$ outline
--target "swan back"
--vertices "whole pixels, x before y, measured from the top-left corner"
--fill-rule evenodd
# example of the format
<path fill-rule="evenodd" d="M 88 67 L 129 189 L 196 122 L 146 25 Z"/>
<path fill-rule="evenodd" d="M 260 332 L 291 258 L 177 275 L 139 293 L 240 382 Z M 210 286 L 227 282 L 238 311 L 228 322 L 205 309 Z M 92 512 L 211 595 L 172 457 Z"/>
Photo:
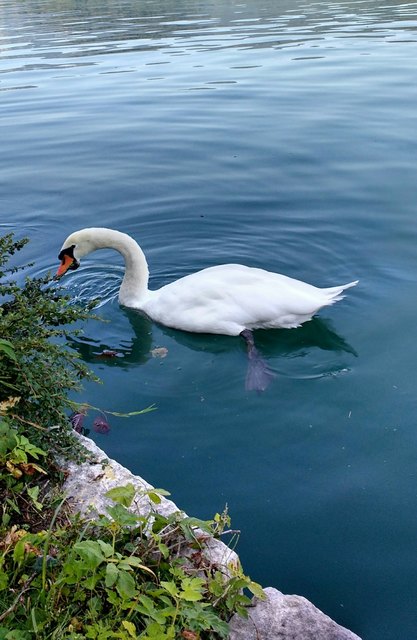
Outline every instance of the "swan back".
<path fill-rule="evenodd" d="M 167 326 L 192 332 L 216 333 L 230 335 L 238 335 L 245 329 L 294 328 L 309 320 L 321 308 L 332 304 L 341 298 L 344 289 L 355 285 L 356 283 L 323 289 L 281 274 L 237 264 L 227 264 L 207 268 L 184 277 L 150 293 L 149 297 L 143 304 L 142 309 L 153 319 Z"/>

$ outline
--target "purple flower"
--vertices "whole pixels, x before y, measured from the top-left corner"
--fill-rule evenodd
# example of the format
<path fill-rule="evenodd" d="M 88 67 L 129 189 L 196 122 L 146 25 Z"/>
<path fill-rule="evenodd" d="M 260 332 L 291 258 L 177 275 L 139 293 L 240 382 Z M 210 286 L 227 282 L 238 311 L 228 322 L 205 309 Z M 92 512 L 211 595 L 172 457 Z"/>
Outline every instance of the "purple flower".
<path fill-rule="evenodd" d="M 110 426 L 106 419 L 104 415 L 100 415 L 102 416 L 98 416 L 94 419 L 93 426 L 94 431 L 101 434 L 107 434 L 110 430 Z"/>
<path fill-rule="evenodd" d="M 69 416 L 69 420 L 74 430 L 78 433 L 82 433 L 83 427 L 83 422 L 85 417 L 85 413 L 81 412 L 74 412 Z"/>

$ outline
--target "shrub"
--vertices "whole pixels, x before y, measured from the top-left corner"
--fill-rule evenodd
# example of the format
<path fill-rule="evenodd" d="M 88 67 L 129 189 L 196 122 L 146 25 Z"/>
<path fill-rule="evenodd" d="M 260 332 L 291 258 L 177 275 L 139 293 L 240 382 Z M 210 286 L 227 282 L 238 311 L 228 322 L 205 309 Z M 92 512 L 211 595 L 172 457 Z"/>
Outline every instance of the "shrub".
<path fill-rule="evenodd" d="M 82 308 L 69 304 L 69 299 L 53 281 L 50 275 L 38 278 L 26 278 L 22 287 L 16 281 L 13 275 L 28 267 L 8 267 L 9 259 L 26 245 L 27 239 L 16 241 L 11 233 L 0 238 L 0 412 L 8 414 L 10 423 L 19 427 L 20 432 L 40 442 L 62 448 L 71 444 L 64 435 L 71 434 L 65 411 L 72 405 L 68 399 L 69 392 L 79 389 L 81 379 L 95 377 L 81 361 L 78 354 L 66 347 L 65 342 L 69 333 L 77 333 L 74 329 L 70 332 L 67 326 L 90 317 L 90 307 Z M 60 436 L 53 438 L 53 426 L 59 426 Z"/>

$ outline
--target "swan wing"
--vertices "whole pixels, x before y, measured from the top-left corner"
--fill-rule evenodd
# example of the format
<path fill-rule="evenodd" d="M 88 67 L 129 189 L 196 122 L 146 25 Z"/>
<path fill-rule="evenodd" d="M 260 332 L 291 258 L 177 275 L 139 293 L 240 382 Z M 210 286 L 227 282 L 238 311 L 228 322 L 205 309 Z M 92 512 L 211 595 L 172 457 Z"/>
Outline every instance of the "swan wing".
<path fill-rule="evenodd" d="M 242 265 L 228 264 L 208 268 L 186 276 L 155 291 L 149 292 L 149 296 L 141 308 L 154 320 L 167 326 L 193 332 L 222 333 L 230 335 L 237 335 L 244 329 L 289 327 L 294 327 L 309 319 L 323 306 L 332 304 L 343 291 L 343 286 L 326 289 L 322 289 L 284 275 Z"/>

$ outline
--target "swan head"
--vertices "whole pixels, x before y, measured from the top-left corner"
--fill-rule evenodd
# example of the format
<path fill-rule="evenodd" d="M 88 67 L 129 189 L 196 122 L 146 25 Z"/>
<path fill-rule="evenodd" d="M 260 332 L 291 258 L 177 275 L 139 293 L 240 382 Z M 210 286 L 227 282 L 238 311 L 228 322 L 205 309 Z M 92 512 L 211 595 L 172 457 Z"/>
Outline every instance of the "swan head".
<path fill-rule="evenodd" d="M 60 278 L 69 270 L 76 270 L 80 265 L 80 259 L 90 253 L 99 249 L 113 249 L 121 254 L 125 263 L 125 271 L 119 292 L 119 300 L 122 305 L 136 307 L 139 301 L 148 295 L 148 284 L 149 272 L 145 256 L 136 241 L 128 235 L 119 231 L 107 228 L 98 227 L 82 229 L 69 235 L 63 244 L 59 256 L 60 264 L 55 277 Z"/>
<path fill-rule="evenodd" d="M 63 275 L 69 270 L 76 270 L 80 265 L 80 259 L 98 248 L 94 236 L 93 230 L 85 229 L 80 231 L 73 233 L 67 238 L 63 244 L 60 252 L 58 258 L 61 262 L 56 274 L 58 277 Z"/>
<path fill-rule="evenodd" d="M 62 261 L 56 273 L 57 277 L 63 276 L 68 271 L 73 271 L 79 267 L 81 258 L 94 251 L 107 245 L 104 236 L 111 230 L 98 228 L 99 229 L 82 229 L 70 234 L 62 246 L 57 259 Z"/>

